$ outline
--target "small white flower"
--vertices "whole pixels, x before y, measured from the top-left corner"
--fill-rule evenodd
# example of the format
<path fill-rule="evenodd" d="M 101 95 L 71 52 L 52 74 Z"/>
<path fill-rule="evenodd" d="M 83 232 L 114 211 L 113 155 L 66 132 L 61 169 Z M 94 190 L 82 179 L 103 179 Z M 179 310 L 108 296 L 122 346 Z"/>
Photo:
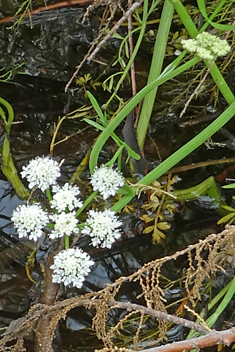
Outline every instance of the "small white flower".
<path fill-rule="evenodd" d="M 99 168 L 96 167 L 91 177 L 91 183 L 95 191 L 97 190 L 100 192 L 104 199 L 106 199 L 110 196 L 114 196 L 119 188 L 123 186 L 124 186 L 124 179 L 122 175 L 118 171 L 103 165 Z"/>
<path fill-rule="evenodd" d="M 64 211 L 68 208 L 69 211 L 82 207 L 83 203 L 77 196 L 80 194 L 80 190 L 77 186 L 66 183 L 61 189 L 59 186 L 53 186 L 52 190 L 54 194 L 52 199 L 50 203 L 52 208 L 54 208 L 58 211 L 60 212 Z"/>
<path fill-rule="evenodd" d="M 115 240 L 121 237 L 121 232 L 118 228 L 123 224 L 118 219 L 114 212 L 110 210 L 106 210 L 102 212 L 95 211 L 90 209 L 89 215 L 82 233 L 90 236 L 94 247 L 100 246 L 104 248 L 110 248 Z"/>
<path fill-rule="evenodd" d="M 90 267 L 94 264 L 89 255 L 78 248 L 69 248 L 58 253 L 54 258 L 54 264 L 50 268 L 54 270 L 52 277 L 52 281 L 55 283 L 62 283 L 66 286 L 75 286 L 73 287 L 81 288 L 85 279 L 85 275 L 86 277 L 90 271 Z"/>
<path fill-rule="evenodd" d="M 198 47 L 197 43 L 195 39 L 183 39 L 181 42 L 182 45 L 184 49 L 188 50 L 190 52 L 196 52 L 196 51 Z"/>
<path fill-rule="evenodd" d="M 202 47 L 198 47 L 196 51 L 198 57 L 199 57 L 205 60 L 212 60 L 216 57 L 210 53 L 212 52 Z"/>
<path fill-rule="evenodd" d="M 62 237 L 65 235 L 69 236 L 71 235 L 79 232 L 79 229 L 77 228 L 78 220 L 76 217 L 76 213 L 72 212 L 68 213 L 62 212 L 63 213 L 50 215 L 50 219 L 55 222 L 54 227 L 54 228 L 49 235 L 50 238 L 53 239 L 57 238 Z"/>
<path fill-rule="evenodd" d="M 14 211 L 11 219 L 14 223 L 14 226 L 17 230 L 19 238 L 27 237 L 31 240 L 37 241 L 43 234 L 42 229 L 47 226 L 49 220 L 48 215 L 41 207 L 41 206 L 36 203 L 32 205 L 21 205 L 17 207 Z"/>
<path fill-rule="evenodd" d="M 188 50 L 190 52 L 195 52 L 198 57 L 205 60 L 213 60 L 217 58 L 217 56 L 222 56 L 226 55 L 230 51 L 230 47 L 226 40 L 222 40 L 219 38 L 207 32 L 203 32 L 203 33 L 198 34 L 196 38 L 194 39 L 182 40 L 181 43 L 182 44 L 184 49 Z"/>
<path fill-rule="evenodd" d="M 60 175 L 60 168 L 58 162 L 54 160 L 49 157 L 38 157 L 32 160 L 31 160 L 27 166 L 23 166 L 21 174 L 23 178 L 26 178 L 29 183 L 29 188 L 31 189 L 35 187 L 36 186 L 42 190 L 43 191 L 47 190 L 49 187 L 55 184 L 57 179 Z"/>

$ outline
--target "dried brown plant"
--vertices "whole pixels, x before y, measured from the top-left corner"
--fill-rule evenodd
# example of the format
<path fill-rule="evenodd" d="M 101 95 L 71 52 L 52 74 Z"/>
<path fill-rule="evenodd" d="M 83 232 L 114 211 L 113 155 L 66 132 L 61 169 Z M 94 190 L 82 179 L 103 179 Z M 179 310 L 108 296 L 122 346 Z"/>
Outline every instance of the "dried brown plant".
<path fill-rule="evenodd" d="M 112 1 L 106 0 L 95 0 L 92 5 L 89 6 L 84 16 L 84 21 L 91 11 L 100 6 L 106 6 L 106 9 L 108 10 L 104 12 L 99 31 L 98 36 L 94 40 L 90 48 L 79 65 L 77 67 L 75 71 L 70 79 L 66 85 L 65 91 L 67 91 L 72 82 L 77 76 L 79 71 L 85 62 L 87 61 L 89 62 L 94 59 L 94 58 L 101 48 L 112 36 L 136 9 L 140 7 L 144 0 L 138 0 L 133 3 L 127 10 L 128 11 L 123 11 L 123 15 L 117 22 L 110 30 L 106 35 L 106 31 L 108 28 L 110 23 L 114 16 L 117 9 L 121 7 L 121 1 L 119 0 Z M 109 17 L 106 15 L 109 10 Z"/>
<path fill-rule="evenodd" d="M 11 323 L 8 329 L 3 335 L 0 341 L 0 351 L 15 351 L 19 352 L 24 351 L 23 343 L 25 338 L 34 338 L 37 346 L 40 346 L 40 351 L 49 352 L 53 351 L 52 345 L 57 325 L 61 319 L 65 319 L 68 312 L 75 307 L 82 306 L 88 309 L 95 310 L 92 327 L 95 329 L 97 336 L 104 344 L 104 349 L 101 351 L 129 351 L 115 348 L 114 340 L 127 321 L 131 316 L 139 317 L 139 324 L 133 337 L 133 344 L 137 350 L 139 337 L 145 314 L 151 316 L 156 320 L 156 329 L 159 333 L 156 344 L 165 337 L 165 334 L 169 326 L 169 322 L 187 327 L 201 333 L 211 336 L 211 330 L 202 322 L 198 324 L 192 321 L 167 313 L 166 304 L 164 294 L 164 288 L 161 283 L 161 270 L 168 262 L 177 260 L 181 256 L 188 256 L 188 266 L 184 280 L 184 284 L 187 295 L 186 300 L 194 307 L 197 300 L 201 298 L 201 290 L 203 283 L 207 282 L 217 270 L 225 270 L 228 263 L 227 258 L 234 257 L 235 251 L 235 226 L 226 227 L 224 231 L 218 234 L 213 234 L 195 244 L 191 245 L 186 248 L 171 255 L 150 262 L 144 265 L 141 269 L 126 277 L 121 277 L 112 284 L 107 284 L 105 288 L 97 292 L 90 293 L 56 302 L 50 305 L 44 304 L 36 304 L 31 308 L 26 316 L 17 321 Z M 142 305 L 129 302 L 118 302 L 116 299 L 118 294 L 124 283 L 138 282 L 142 292 L 138 298 L 141 298 Z M 118 322 L 113 326 L 107 326 L 107 317 L 113 309 L 119 309 L 126 310 L 126 315 Z M 47 327 L 46 334 L 40 335 L 40 323 L 47 321 Z M 231 329 L 230 339 L 235 338 L 234 331 Z M 188 311 L 192 312 L 192 309 L 187 307 Z M 191 315 L 196 317 L 197 313 Z"/>

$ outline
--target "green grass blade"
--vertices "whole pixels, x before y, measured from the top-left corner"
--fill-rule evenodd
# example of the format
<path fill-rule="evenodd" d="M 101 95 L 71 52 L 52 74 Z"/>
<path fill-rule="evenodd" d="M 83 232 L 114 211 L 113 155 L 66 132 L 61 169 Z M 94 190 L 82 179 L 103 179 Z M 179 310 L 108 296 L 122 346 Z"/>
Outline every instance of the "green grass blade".
<path fill-rule="evenodd" d="M 89 166 L 91 174 L 96 165 L 97 167 L 98 157 L 100 152 L 103 146 L 116 128 L 143 98 L 157 85 L 159 85 L 174 77 L 188 69 L 200 61 L 199 58 L 193 58 L 193 59 L 184 64 L 154 81 L 145 87 L 140 91 L 129 101 L 112 121 L 108 125 L 104 131 L 99 136 L 91 153 L 90 161 Z"/>
<path fill-rule="evenodd" d="M 160 177 L 174 166 L 184 158 L 196 149 L 209 138 L 221 128 L 234 116 L 235 112 L 235 102 L 233 102 L 219 117 L 200 133 L 179 149 L 148 174 L 140 180 L 141 184 L 149 185 L 155 180 Z M 134 191 L 131 195 L 125 196 L 111 208 L 115 211 L 120 211 L 132 198 L 134 195 Z"/>
<path fill-rule="evenodd" d="M 210 73 L 215 83 L 224 97 L 228 103 L 229 104 L 231 104 L 235 99 L 235 98 L 232 92 L 228 86 L 217 66 L 215 63 L 211 68 Z M 175 9 L 176 10 L 189 34 L 192 38 L 195 38 L 199 32 L 198 31 L 195 25 L 180 0 L 170 0 Z M 218 12 L 218 8 L 221 9 L 220 5 L 219 5 L 210 18 L 211 20 Z M 203 27 L 200 32 L 204 31 L 208 25 L 208 23 L 203 26 Z M 210 63 L 209 63 L 205 61 L 206 66 L 209 67 Z"/>
<path fill-rule="evenodd" d="M 106 119 L 97 101 L 93 95 L 88 91 L 87 90 L 87 95 L 90 100 L 90 101 L 92 105 L 99 117 L 103 125 L 106 125 L 107 123 Z"/>
<path fill-rule="evenodd" d="M 0 104 L 2 104 L 6 109 L 8 114 L 8 118 L 7 121 L 4 113 L 2 109 L 1 110 L 0 116 L 3 118 L 5 125 L 5 129 L 8 134 L 10 133 L 10 129 L 12 125 L 14 118 L 14 112 L 12 107 L 5 99 L 1 98 L 0 99 Z M 3 116 L 2 114 L 3 112 Z"/>
<path fill-rule="evenodd" d="M 161 72 L 167 44 L 168 37 L 171 25 L 174 8 L 170 1 L 166 0 L 164 3 L 160 22 L 156 38 L 152 60 L 148 78 L 148 84 L 152 82 L 158 78 Z M 158 85 L 149 93 L 149 94 L 145 96 L 141 112 L 136 131 L 137 135 L 138 143 L 141 149 L 143 149 L 145 139 L 147 132 L 150 119 L 152 112 L 153 106 L 155 101 Z"/>
<path fill-rule="evenodd" d="M 201 13 L 208 23 L 215 28 L 224 31 L 235 31 L 235 27 L 234 25 L 230 25 L 218 24 L 215 22 L 214 22 L 208 18 L 206 10 L 205 1 L 203 0 L 197 0 L 198 6 Z"/>
<path fill-rule="evenodd" d="M 1 168 L 3 173 L 14 188 L 16 192 L 21 199 L 25 199 L 29 197 L 29 193 L 24 186 L 18 176 L 18 173 L 13 160 L 10 149 L 10 144 L 9 135 L 10 131 L 14 118 L 14 112 L 12 107 L 7 101 L 0 97 L 0 102 L 6 109 L 8 114 L 7 118 L 2 108 L 0 108 L 0 115 L 4 122 L 6 132 L 1 152 L 2 163 Z"/>
<path fill-rule="evenodd" d="M 139 160 L 140 159 L 140 155 L 138 154 L 133 150 L 114 133 L 111 133 L 110 137 L 112 137 L 116 144 L 120 147 L 125 147 L 128 153 L 128 156 L 134 158 L 135 160 Z M 85 118 L 82 120 L 84 121 L 97 129 L 103 131 L 105 131 L 105 127 L 104 127 L 92 120 Z"/>
<path fill-rule="evenodd" d="M 148 0 L 146 0 L 144 1 L 143 10 L 143 15 L 141 25 L 141 29 L 135 46 L 133 52 L 121 77 L 117 84 L 113 93 L 105 105 L 107 107 L 113 98 L 117 93 L 120 86 L 128 73 L 133 62 L 137 54 L 143 38 L 145 34 L 147 22 L 148 14 Z"/>

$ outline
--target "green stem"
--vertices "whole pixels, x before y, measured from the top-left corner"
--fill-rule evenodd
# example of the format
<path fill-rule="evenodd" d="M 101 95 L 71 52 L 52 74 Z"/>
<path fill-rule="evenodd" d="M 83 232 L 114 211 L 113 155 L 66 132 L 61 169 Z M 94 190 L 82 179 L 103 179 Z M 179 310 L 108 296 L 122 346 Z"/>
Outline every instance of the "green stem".
<path fill-rule="evenodd" d="M 228 212 L 222 207 L 226 204 L 221 195 L 221 193 L 218 188 L 215 181 L 214 177 L 211 176 L 199 184 L 195 186 L 191 187 L 187 189 L 178 190 L 174 190 L 172 193 L 177 197 L 177 202 L 186 201 L 192 201 L 197 199 L 200 197 L 207 195 L 213 200 L 218 207 L 217 211 L 223 216 L 228 214 Z"/>
<path fill-rule="evenodd" d="M 86 200 L 81 208 L 77 210 L 79 211 L 76 212 L 76 217 L 78 217 L 82 212 L 90 203 L 95 197 L 97 195 L 98 191 L 96 191 L 92 193 Z"/>
<path fill-rule="evenodd" d="M 209 311 L 224 297 L 227 293 L 233 281 L 232 279 L 208 304 L 207 310 Z M 190 330 L 189 334 L 187 335 L 187 339 L 195 338 L 195 337 L 199 336 L 199 334 L 193 330 Z M 205 314 L 205 310 L 204 307 L 200 313 L 200 317 L 204 318 Z M 214 316 L 212 319 L 213 313 L 208 319 L 214 320 Z M 200 320 L 198 319 L 197 318 L 196 323 L 200 323 Z M 218 310 L 215 312 L 216 316 L 218 314 Z M 207 322 L 210 323 L 210 321 Z M 196 350 L 191 350 L 194 351 Z"/>
<path fill-rule="evenodd" d="M 6 119 L 4 110 L 0 107 L 0 116 L 4 121 L 6 133 L 5 136 L 1 152 L 2 163 L 1 168 L 3 173 L 12 185 L 14 188 L 17 194 L 21 199 L 25 199 L 29 197 L 29 193 L 24 186 L 18 176 L 18 173 L 16 168 L 11 154 L 10 145 L 9 135 L 10 131 L 14 118 L 14 112 L 11 106 L 7 101 L 0 97 L 0 103 L 6 108 L 8 115 Z"/>
<path fill-rule="evenodd" d="M 163 8 L 161 18 L 157 34 L 153 53 L 151 65 L 148 78 L 148 84 L 152 82 L 158 78 L 161 72 L 167 44 L 168 37 L 171 25 L 174 8 L 169 0 L 165 0 Z M 158 87 L 157 84 L 154 89 L 150 93 L 145 96 L 141 112 L 136 131 L 137 135 L 138 143 L 141 149 L 143 149 L 145 139 L 149 123 L 153 108 Z"/>
<path fill-rule="evenodd" d="M 69 236 L 67 235 L 66 234 L 64 238 L 65 242 L 65 249 L 68 249 L 70 247 L 69 240 Z"/>
<path fill-rule="evenodd" d="M 47 188 L 46 193 L 47 197 L 50 202 L 52 200 L 52 196 L 49 188 L 48 190 Z"/>
<path fill-rule="evenodd" d="M 160 74 L 164 58 L 167 42 L 169 32 L 173 14 L 175 8 L 189 34 L 192 38 L 196 37 L 199 32 L 180 0 L 165 0 L 160 23 L 155 43 L 154 51 L 150 70 L 148 79 L 148 83 L 150 83 L 156 79 Z M 158 87 L 157 85 L 144 99 L 140 117 L 137 127 L 137 137 L 140 148 L 143 149 L 146 135 Z M 230 105 L 235 100 L 234 96 L 223 77 L 217 66 L 214 64 L 210 71 L 211 75 L 222 94 Z M 211 21 L 220 10 L 222 7 L 220 3 L 214 12 L 210 17 Z M 205 23 L 200 32 L 205 30 L 209 23 Z M 206 61 L 207 68 L 209 65 Z"/>
<path fill-rule="evenodd" d="M 143 37 L 144 36 L 147 22 L 148 14 L 148 0 L 145 0 L 144 2 L 143 11 L 143 15 L 141 27 L 141 30 L 136 44 L 130 59 L 120 79 L 117 84 L 113 93 L 105 105 L 106 108 L 110 103 L 113 98 L 116 94 L 121 85 L 130 69 L 131 66 L 136 56 L 142 41 Z"/>
<path fill-rule="evenodd" d="M 7 101 L 2 98 L 0 98 L 0 104 L 1 104 L 6 108 L 8 115 L 8 119 L 6 119 L 5 115 L 2 109 L 1 110 L 0 116 L 1 116 L 5 124 L 5 129 L 8 134 L 10 133 L 10 131 L 14 118 L 14 112 L 12 107 Z"/>
<path fill-rule="evenodd" d="M 218 294 L 211 302 L 208 306 L 209 310 L 213 308 L 213 307 L 218 301 L 223 295 L 224 297 L 214 313 L 208 318 L 206 319 L 206 323 L 211 329 L 215 323 L 218 319 L 231 300 L 235 292 L 235 275 L 234 277 L 226 286 L 226 287 L 221 290 Z M 188 339 L 194 338 L 200 335 L 194 331 L 190 331 L 187 337 L 187 339 Z M 201 316 L 202 316 L 204 312 L 202 311 L 200 315 Z"/>
<path fill-rule="evenodd" d="M 231 282 L 228 290 L 226 294 L 221 302 L 214 313 L 206 320 L 207 325 L 210 327 L 212 327 L 217 320 L 218 318 L 227 306 L 228 304 L 231 300 L 235 292 L 235 275 Z"/>
<path fill-rule="evenodd" d="M 226 100 L 229 105 L 232 104 L 235 100 L 235 98 L 232 92 L 226 82 L 216 64 L 214 64 L 211 69 L 210 72 L 211 75 L 215 83 L 219 89 L 223 96 Z M 207 67 L 209 66 L 207 63 Z"/>
<path fill-rule="evenodd" d="M 212 21 L 217 15 L 223 7 L 227 0 L 221 0 L 218 5 L 214 12 L 212 14 L 209 18 L 210 21 Z M 200 30 L 200 32 L 202 32 L 208 27 L 209 23 L 210 22 L 205 22 L 205 23 Z"/>
<path fill-rule="evenodd" d="M 223 126 L 234 116 L 235 112 L 235 102 L 233 102 L 220 116 L 200 133 L 179 149 L 148 174 L 144 178 L 139 181 L 142 184 L 148 185 L 152 183 L 152 182 L 160 177 L 179 162 L 197 148 L 215 133 Z M 126 195 L 112 207 L 112 211 L 113 210 L 117 212 L 121 210 L 133 197 L 135 193 L 133 190 L 129 195 Z"/>
<path fill-rule="evenodd" d="M 194 38 L 197 36 L 198 32 L 198 31 L 192 20 L 187 11 L 183 5 L 180 0 L 170 0 L 171 3 L 178 14 L 183 24 L 188 32 L 190 36 L 190 37 Z"/>
<path fill-rule="evenodd" d="M 189 61 L 179 67 L 174 69 L 173 69 L 171 65 L 171 69 L 151 83 L 146 86 L 140 91 L 129 101 L 112 121 L 108 125 L 105 129 L 99 136 L 92 150 L 90 157 L 90 161 L 89 166 L 91 174 L 98 162 L 98 157 L 101 150 L 103 146 L 111 135 L 112 133 L 117 127 L 124 119 L 134 108 L 151 90 L 155 88 L 156 85 L 160 85 L 192 67 L 201 60 L 195 57 Z"/>
<path fill-rule="evenodd" d="M 195 38 L 199 32 L 198 31 L 194 23 L 183 5 L 180 0 L 170 0 L 175 9 L 184 25 L 188 32 L 190 36 L 190 37 Z M 210 73 L 215 83 L 224 97 L 228 103 L 229 104 L 231 104 L 235 99 L 234 95 L 233 94 L 228 86 L 221 73 L 216 64 L 214 64 L 211 69 Z M 214 18 L 221 8 L 221 3 L 210 17 L 210 20 Z M 205 30 L 209 24 L 208 22 L 204 24 L 204 25 L 200 31 L 201 32 Z M 209 67 L 209 65 L 205 60 L 205 64 Z"/>
<path fill-rule="evenodd" d="M 30 194 L 26 189 L 22 183 L 18 176 L 18 173 L 15 167 L 14 163 L 10 150 L 10 142 L 7 136 L 5 136 L 5 139 L 3 144 L 1 156 L 2 156 L 2 163 L 1 168 L 3 173 L 10 183 L 11 183 L 15 190 L 18 196 L 22 199 L 26 199 L 28 198 Z"/>

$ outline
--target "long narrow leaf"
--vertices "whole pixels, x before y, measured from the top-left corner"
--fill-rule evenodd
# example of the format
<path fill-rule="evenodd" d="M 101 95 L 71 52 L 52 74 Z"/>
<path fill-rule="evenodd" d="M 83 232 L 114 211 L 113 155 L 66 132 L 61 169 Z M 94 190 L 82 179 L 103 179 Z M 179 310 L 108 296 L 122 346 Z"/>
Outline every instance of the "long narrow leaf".
<path fill-rule="evenodd" d="M 106 128 L 101 134 L 98 138 L 94 147 L 91 153 L 90 161 L 89 166 L 91 174 L 97 164 L 99 154 L 103 146 L 109 138 L 111 134 L 124 119 L 134 108 L 145 96 L 147 94 L 157 85 L 159 85 L 174 77 L 188 69 L 201 60 L 198 58 L 193 58 L 193 59 L 184 64 L 173 71 L 154 81 L 145 87 L 134 96 L 124 107 L 118 114 L 109 124 Z"/>
<path fill-rule="evenodd" d="M 229 25 L 219 24 L 210 20 L 207 15 L 206 11 L 205 2 L 204 0 L 197 0 L 198 6 L 201 13 L 208 23 L 215 28 L 224 31 L 235 31 L 235 26 L 233 25 Z"/>
<path fill-rule="evenodd" d="M 88 90 L 87 95 L 90 100 L 92 105 L 99 117 L 102 123 L 102 124 L 106 124 L 107 122 L 105 117 L 97 101 L 93 95 L 92 95 Z"/>
<path fill-rule="evenodd" d="M 196 149 L 210 137 L 226 124 L 235 114 L 235 102 L 233 102 L 219 117 L 200 133 L 179 149 L 148 174 L 140 181 L 142 185 L 143 184 L 148 185 L 152 183 L 152 182 L 160 177 L 188 155 Z M 120 211 L 132 198 L 134 196 L 134 192 L 131 194 L 133 195 L 125 196 L 111 208 L 115 211 Z"/>
<path fill-rule="evenodd" d="M 132 149 L 114 133 L 111 133 L 110 137 L 112 137 L 116 144 L 120 147 L 125 147 L 128 153 L 129 158 L 131 157 L 135 159 L 135 160 L 139 160 L 140 159 L 140 155 L 138 154 Z M 84 121 L 97 129 L 103 131 L 105 130 L 105 127 L 104 127 L 92 120 L 85 118 L 82 120 Z"/>

